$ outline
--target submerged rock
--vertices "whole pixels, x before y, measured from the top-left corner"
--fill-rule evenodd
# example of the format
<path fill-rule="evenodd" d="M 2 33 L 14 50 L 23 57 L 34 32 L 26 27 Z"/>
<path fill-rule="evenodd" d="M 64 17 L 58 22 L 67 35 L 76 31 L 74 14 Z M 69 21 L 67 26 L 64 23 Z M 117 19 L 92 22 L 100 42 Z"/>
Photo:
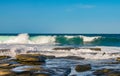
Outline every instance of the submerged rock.
<path fill-rule="evenodd" d="M 18 73 L 13 73 L 15 74 L 11 76 L 35 76 L 33 75 L 32 74 L 32 73 L 28 71 L 24 71 L 26 72 Z"/>
<path fill-rule="evenodd" d="M 78 72 L 82 72 L 87 71 L 91 69 L 91 65 L 89 64 L 85 64 L 87 65 L 76 65 L 75 70 Z"/>
<path fill-rule="evenodd" d="M 110 73 L 109 72 L 107 76 L 120 76 L 120 71 L 114 71 Z"/>
<path fill-rule="evenodd" d="M 68 76 L 70 74 L 71 70 L 70 68 L 59 68 L 55 67 L 57 68 L 53 67 L 54 68 L 50 67 L 52 68 L 48 68 L 37 66 L 22 66 L 14 68 L 11 70 L 17 74 L 24 74 L 24 72 L 28 72 L 32 75 L 30 76 Z"/>
<path fill-rule="evenodd" d="M 58 48 L 53 48 L 53 50 L 70 50 L 74 49 L 78 49 L 80 48 L 68 47 L 56 47 Z"/>
<path fill-rule="evenodd" d="M 118 61 L 114 61 L 116 62 L 106 62 L 102 64 L 119 64 L 120 62 Z"/>
<path fill-rule="evenodd" d="M 112 71 L 112 69 L 102 69 L 98 70 L 96 70 L 96 71 L 92 73 L 95 75 L 104 75 Z"/>
<path fill-rule="evenodd" d="M 94 75 L 99 76 L 120 76 L 120 71 L 119 70 L 109 69 L 101 69 L 99 70 L 95 70 L 97 71 L 93 72 Z"/>
<path fill-rule="evenodd" d="M 85 58 L 74 56 L 68 56 L 64 57 L 55 57 L 58 59 L 62 59 L 60 58 L 67 59 L 72 59 L 77 60 L 81 60 L 85 59 Z"/>
<path fill-rule="evenodd" d="M 96 51 L 101 51 L 101 48 L 82 48 L 70 47 L 56 47 L 58 48 L 53 48 L 53 50 L 68 50 L 68 51 L 73 49 L 77 50 L 82 49 L 88 49 Z"/>
<path fill-rule="evenodd" d="M 20 73 L 28 71 L 31 72 L 36 71 L 40 71 L 44 69 L 38 66 L 18 66 L 20 67 L 16 67 L 12 69 L 13 72 Z"/>
<path fill-rule="evenodd" d="M 42 55 L 48 59 L 52 59 L 57 58 L 55 56 L 51 55 Z"/>

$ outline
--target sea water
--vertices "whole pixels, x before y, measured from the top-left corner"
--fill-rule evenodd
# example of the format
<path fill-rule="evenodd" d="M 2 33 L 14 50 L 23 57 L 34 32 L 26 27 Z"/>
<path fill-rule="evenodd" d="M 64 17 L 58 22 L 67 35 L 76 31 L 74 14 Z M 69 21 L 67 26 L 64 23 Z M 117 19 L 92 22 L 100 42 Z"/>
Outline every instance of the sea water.
<path fill-rule="evenodd" d="M 120 65 L 118 64 L 110 64 L 112 65 L 103 64 L 101 63 L 105 63 L 114 62 L 117 57 L 120 57 L 120 34 L 28 34 L 24 33 L 26 34 L 1 34 L 0 37 L 0 49 L 10 49 L 9 51 L 1 52 L 0 51 L 0 55 L 8 55 L 14 57 L 18 54 L 25 54 L 29 52 L 34 53 L 38 53 L 46 55 L 53 55 L 57 57 L 75 56 L 85 58 L 85 60 L 81 60 L 65 59 L 48 59 L 46 62 L 46 67 L 63 67 L 67 65 L 67 66 L 71 67 L 72 71 L 70 75 L 85 76 L 93 76 L 92 73 L 92 72 L 96 70 L 96 69 L 105 68 L 119 69 Z M 91 64 L 92 66 L 92 70 L 85 72 L 81 72 L 79 73 L 74 70 L 75 65 L 77 65 L 78 64 Z M 80 48 L 80 49 L 62 50 L 54 50 L 54 48 L 58 48 L 59 47 L 69 47 Z M 90 50 L 89 48 L 101 48 L 101 51 Z"/>

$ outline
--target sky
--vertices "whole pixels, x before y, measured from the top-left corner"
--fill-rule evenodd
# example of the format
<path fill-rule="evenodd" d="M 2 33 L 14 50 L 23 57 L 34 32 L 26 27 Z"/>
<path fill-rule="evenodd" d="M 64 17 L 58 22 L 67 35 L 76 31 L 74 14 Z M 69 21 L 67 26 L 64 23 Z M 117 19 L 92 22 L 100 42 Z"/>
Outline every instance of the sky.
<path fill-rule="evenodd" d="M 120 33 L 120 0 L 0 0 L 0 33 Z"/>

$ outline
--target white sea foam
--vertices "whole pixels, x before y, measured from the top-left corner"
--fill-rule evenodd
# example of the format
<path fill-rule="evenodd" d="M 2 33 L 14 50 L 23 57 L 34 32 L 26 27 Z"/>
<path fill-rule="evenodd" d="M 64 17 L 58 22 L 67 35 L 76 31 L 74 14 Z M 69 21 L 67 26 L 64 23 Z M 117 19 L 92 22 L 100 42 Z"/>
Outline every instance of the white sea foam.
<path fill-rule="evenodd" d="M 96 39 L 100 38 L 100 36 L 91 37 L 83 36 L 79 36 L 84 39 L 82 40 L 85 42 L 90 42 L 95 40 Z"/>
<path fill-rule="evenodd" d="M 91 37 L 80 35 L 81 36 L 77 36 L 75 37 L 79 37 L 82 38 L 84 42 L 90 42 L 95 40 L 96 39 L 101 38 L 101 36 L 97 36 Z M 69 39 L 70 38 L 74 38 L 75 36 L 64 36 Z"/>
<path fill-rule="evenodd" d="M 55 36 L 36 36 L 38 37 L 33 37 L 32 42 L 35 44 L 41 44 L 50 43 L 54 43 L 55 41 Z"/>
<path fill-rule="evenodd" d="M 67 36 L 63 36 L 69 39 L 70 38 L 76 37 L 74 36 L 69 36 L 65 35 Z"/>
<path fill-rule="evenodd" d="M 29 35 L 27 34 L 20 34 L 17 36 L 0 36 L 0 44 L 41 44 L 54 43 L 55 41 L 55 36 L 37 36 L 30 39 Z"/>
<path fill-rule="evenodd" d="M 4 47 L 10 49 L 9 53 L 7 53 L 7 55 L 9 54 L 11 56 L 15 56 L 17 54 L 25 54 L 29 52 L 30 53 L 38 53 L 46 55 L 52 55 L 58 57 L 73 56 L 84 57 L 82 58 L 89 59 L 107 59 L 120 57 L 120 48 L 118 47 L 92 47 L 95 48 L 101 48 L 101 51 L 96 51 L 88 49 L 86 49 L 90 47 L 88 47 L 85 49 L 80 48 L 82 49 L 72 49 L 68 51 L 69 50 L 54 50 L 52 49 L 56 47 L 55 46 L 51 46 L 47 45 L 49 46 L 45 45 L 47 46 L 43 45 L 44 46 L 40 45 L 31 45 L 33 46 L 29 45 L 5 45 L 0 47 L 3 49 L 5 49 L 1 47 Z M 0 52 L 0 55 L 5 55 L 6 53 L 7 52 L 3 53 L 5 52 Z"/>
<path fill-rule="evenodd" d="M 24 34 L 20 34 L 17 36 L 0 36 L 0 44 L 54 44 L 56 40 L 56 37 L 58 36 L 38 36 L 40 35 L 32 37 L 31 37 L 26 33 Z M 100 37 L 98 36 L 93 37 L 81 36 L 72 36 L 64 35 L 66 36 L 62 36 L 68 39 L 76 37 L 79 37 L 83 39 L 83 42 L 90 42 Z"/>
<path fill-rule="evenodd" d="M 31 42 L 29 40 L 29 35 L 27 34 L 19 34 L 18 36 L 10 37 L 8 40 L 1 42 L 5 44 L 6 42 L 7 44 L 11 43 L 15 44 L 16 43 L 23 44 Z"/>

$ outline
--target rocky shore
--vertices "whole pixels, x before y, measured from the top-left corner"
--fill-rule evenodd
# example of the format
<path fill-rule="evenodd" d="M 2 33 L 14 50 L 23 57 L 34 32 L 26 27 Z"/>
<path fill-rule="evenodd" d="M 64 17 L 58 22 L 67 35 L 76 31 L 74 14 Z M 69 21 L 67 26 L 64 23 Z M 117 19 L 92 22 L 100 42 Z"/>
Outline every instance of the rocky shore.
<path fill-rule="evenodd" d="M 0 60 L 4 60 L 4 61 L 0 63 L 0 76 L 68 76 L 69 72 L 70 74 L 71 69 L 70 67 L 66 67 L 62 68 L 63 67 L 58 67 L 50 68 L 42 67 L 42 65 L 45 65 L 46 61 L 45 61 L 48 57 L 43 56 L 45 55 L 35 54 L 19 54 L 21 55 L 17 55 L 15 59 L 13 59 L 7 56 L 0 56 Z M 10 58 L 9 59 L 9 60 L 6 59 Z M 58 72 L 61 71 L 61 73 Z"/>
<path fill-rule="evenodd" d="M 19 54 L 21 55 L 17 55 L 14 59 L 8 56 L 0 56 L 0 62 L 1 60 L 0 67 L 0 76 L 78 76 L 76 75 L 68 75 L 71 73 L 71 69 L 74 69 L 70 67 L 71 66 L 67 67 L 54 67 L 48 68 L 43 66 L 46 65 L 46 59 L 52 58 L 53 59 L 59 59 L 61 58 L 56 58 L 52 56 L 47 56 L 39 54 Z M 119 70 L 111 69 L 103 68 L 105 69 L 101 69 L 93 71 L 93 75 L 98 76 L 120 76 L 120 68 Z M 83 72 L 92 70 L 92 68 L 91 64 L 78 64 L 77 66 L 76 64 L 74 70 L 77 72 Z M 81 60 L 80 59 L 84 60 L 81 58 L 73 57 L 74 60 L 74 58 Z M 118 61 L 120 61 L 119 58 L 120 57 L 116 58 L 116 61 L 120 62 Z M 72 57 L 66 57 L 66 60 L 67 59 L 71 59 Z M 62 59 L 65 59 L 65 57 L 64 58 Z M 1 61 L 4 60 L 3 62 Z"/>
<path fill-rule="evenodd" d="M 47 53 L 45 52 L 39 52 L 39 54 L 38 55 L 38 51 L 30 51 L 25 54 L 16 54 L 15 57 L 9 56 L 7 52 L 5 51 L 10 51 L 9 49 L 1 50 L 2 52 L 6 54 L 7 55 L 1 55 L 0 58 L 0 76 L 94 76 L 120 76 L 120 68 L 116 69 L 113 69 L 107 68 L 108 66 L 110 67 L 117 65 L 120 66 L 120 57 L 114 58 L 109 60 L 112 60 L 108 62 L 107 61 L 103 62 L 100 62 L 97 66 L 97 62 L 96 64 L 93 64 L 90 60 L 89 62 L 89 57 L 87 60 L 84 56 L 86 54 L 90 57 L 96 55 L 98 54 L 96 53 L 101 53 L 100 55 L 101 57 L 105 55 L 107 53 L 102 52 L 101 54 L 102 49 L 100 48 L 82 48 L 64 47 L 55 47 L 57 48 L 53 48 L 54 51 L 47 51 Z M 87 75 L 82 73 L 90 72 L 91 73 Z M 117 54 L 117 53 L 110 55 L 113 56 Z M 21 51 L 17 50 L 17 52 L 21 53 Z M 104 65 L 107 65 L 107 67 L 105 67 L 103 68 Z M 78 50 L 78 52 L 73 52 L 76 50 Z M 32 52 L 36 52 L 34 54 L 30 53 Z M 58 62 L 58 63 L 56 66 L 55 63 Z M 84 49 L 87 49 L 85 52 Z M 53 63 L 48 63 L 51 62 Z M 68 54 L 69 52 L 69 56 Z M 81 56 L 79 56 L 80 54 Z M 81 57 L 82 55 L 83 57 Z M 62 51 L 63 50 L 65 51 Z M 99 63 L 99 60 L 98 61 Z M 101 66 L 98 66 L 99 65 Z M 76 73 L 73 73 L 74 72 Z"/>

